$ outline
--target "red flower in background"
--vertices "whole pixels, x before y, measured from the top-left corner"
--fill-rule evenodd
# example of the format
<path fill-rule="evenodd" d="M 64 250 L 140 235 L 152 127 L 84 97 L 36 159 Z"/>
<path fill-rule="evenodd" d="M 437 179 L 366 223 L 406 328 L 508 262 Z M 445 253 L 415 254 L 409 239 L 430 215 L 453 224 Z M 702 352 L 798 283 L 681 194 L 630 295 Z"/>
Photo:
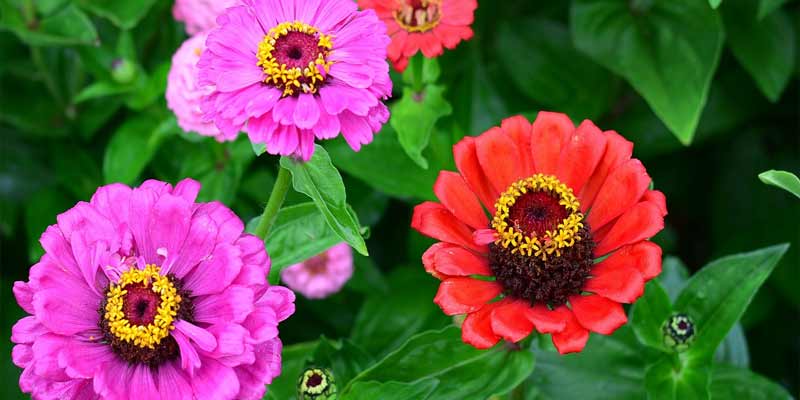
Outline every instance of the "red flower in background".
<path fill-rule="evenodd" d="M 387 50 L 389 58 L 397 71 L 402 72 L 407 67 L 409 58 L 421 50 L 425 57 L 433 58 L 443 54 L 443 47 L 453 50 L 460 41 L 472 38 L 473 32 L 470 26 L 474 19 L 474 12 L 477 7 L 477 0 L 358 0 L 359 7 L 363 9 L 374 9 L 378 16 L 387 25 L 387 31 L 392 41 Z"/>
<path fill-rule="evenodd" d="M 661 248 L 648 240 L 663 228 L 663 217 L 667 214 L 665 197 L 660 191 L 648 190 L 651 180 L 641 162 L 631 158 L 633 145 L 614 131 L 602 131 L 587 119 L 577 129 L 565 114 L 540 112 L 533 125 L 521 116 L 513 117 L 477 137 L 466 137 L 453 147 L 458 172 L 442 171 L 433 189 L 441 203 L 426 202 L 415 207 L 411 226 L 421 233 L 439 240 L 424 253 L 423 262 L 427 271 L 442 281 L 434 301 L 449 315 L 466 314 L 462 330 L 462 340 L 478 348 L 489 348 L 502 339 L 516 342 L 528 336 L 532 330 L 552 334 L 553 342 L 561 354 L 582 351 L 591 332 L 609 335 L 628 320 L 621 303 L 631 303 L 642 295 L 645 283 L 661 272 Z"/>

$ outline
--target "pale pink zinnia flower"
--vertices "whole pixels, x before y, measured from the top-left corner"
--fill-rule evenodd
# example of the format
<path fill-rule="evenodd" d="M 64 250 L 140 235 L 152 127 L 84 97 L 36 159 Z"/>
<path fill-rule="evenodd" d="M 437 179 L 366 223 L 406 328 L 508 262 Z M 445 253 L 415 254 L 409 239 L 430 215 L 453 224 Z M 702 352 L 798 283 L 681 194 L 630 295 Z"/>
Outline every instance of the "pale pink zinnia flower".
<path fill-rule="evenodd" d="M 56 218 L 58 223 L 47 228 L 40 240 L 46 254 L 31 268 L 28 282 L 15 282 L 13 291 L 20 306 L 31 315 L 19 320 L 12 330 L 13 362 L 24 370 L 19 380 L 20 389 L 38 399 L 261 399 L 266 385 L 281 372 L 281 342 L 278 336 L 278 323 L 294 313 L 294 294 L 286 288 L 269 285 L 265 280 L 270 262 L 260 238 L 244 233 L 242 221 L 221 203 L 194 203 L 201 185 L 192 180 L 183 180 L 174 189 L 167 183 L 151 180 L 134 189 L 118 183 L 99 188 L 89 203 L 81 202 Z"/>
<path fill-rule="evenodd" d="M 305 261 L 286 268 L 281 272 L 281 278 L 286 285 L 293 290 L 299 292 L 307 298 L 314 299 L 324 298 L 339 291 L 352 275 L 353 271 L 353 258 L 351 248 L 345 243 L 336 245 L 324 252 Z"/>
<path fill-rule="evenodd" d="M 193 35 L 207 30 L 216 26 L 216 17 L 220 15 L 225 9 L 237 3 L 237 0 L 175 0 L 173 8 L 173 15 L 176 20 L 184 22 L 186 26 L 186 30 L 189 35 Z"/>
<path fill-rule="evenodd" d="M 200 87 L 197 82 L 198 76 L 197 63 L 204 48 L 207 33 L 200 33 L 186 40 L 180 47 L 173 56 L 168 78 L 166 92 L 167 107 L 176 115 L 178 125 L 186 132 L 195 132 L 201 135 L 214 137 L 219 141 L 233 140 L 238 134 L 223 135 L 212 122 L 203 121 L 200 103 L 202 96 L 212 93 L 214 88 L 208 86 Z"/>
<path fill-rule="evenodd" d="M 314 139 L 332 139 L 341 132 L 348 144 L 356 151 L 372 140 L 373 136 L 388 119 L 389 111 L 382 101 L 391 94 L 392 83 L 389 77 L 385 51 L 389 42 L 385 27 L 372 10 L 360 12 L 352 0 L 307 1 L 303 0 L 242 0 L 243 5 L 227 9 L 217 20 L 220 25 L 209 34 L 207 46 L 198 65 L 200 69 L 200 84 L 214 86 L 214 92 L 203 99 L 201 107 L 207 120 L 212 120 L 225 135 L 245 130 L 253 143 L 266 143 L 266 149 L 270 154 L 297 155 L 308 161 L 314 151 Z"/>

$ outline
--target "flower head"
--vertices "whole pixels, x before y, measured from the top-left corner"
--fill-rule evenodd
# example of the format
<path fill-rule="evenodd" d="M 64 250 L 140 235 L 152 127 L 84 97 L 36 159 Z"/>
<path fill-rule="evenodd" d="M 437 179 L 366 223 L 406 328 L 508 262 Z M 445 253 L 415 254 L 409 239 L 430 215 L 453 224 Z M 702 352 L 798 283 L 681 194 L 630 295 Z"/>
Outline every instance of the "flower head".
<path fill-rule="evenodd" d="M 186 23 L 186 32 L 190 35 L 194 35 L 212 28 L 216 26 L 216 18 L 227 8 L 232 6 L 237 3 L 237 0 L 175 0 L 173 8 L 173 15 L 176 20 Z"/>
<path fill-rule="evenodd" d="M 434 301 L 449 315 L 466 314 L 462 329 L 462 340 L 478 348 L 489 348 L 502 339 L 515 342 L 527 337 L 533 329 L 543 333 L 551 333 L 554 344 L 561 353 L 582 351 L 590 331 L 608 335 L 628 320 L 620 303 L 632 303 L 643 293 L 644 283 L 661 272 L 661 248 L 648 240 L 663 228 L 663 217 L 667 214 L 664 194 L 648 189 L 651 181 L 641 161 L 631 158 L 632 144 L 613 131 L 602 131 L 587 119 L 577 129 L 566 115 L 541 111 L 533 124 L 522 117 L 513 117 L 477 137 L 467 137 L 453 147 L 459 173 L 442 171 L 433 189 L 441 203 L 429 202 L 418 205 L 414 211 L 411 227 L 440 241 L 424 252 L 423 262 L 427 271 L 442 281 Z M 483 210 L 492 210 L 490 217 Z"/>
<path fill-rule="evenodd" d="M 15 282 L 14 291 L 18 304 L 29 314 L 12 328 L 13 362 L 24 370 L 19 381 L 22 390 L 42 399 L 102 398 L 109 399 L 145 398 L 178 399 L 196 398 L 241 399 L 261 399 L 267 383 L 281 373 L 281 342 L 278 336 L 278 323 L 294 313 L 294 294 L 286 288 L 269 285 L 265 279 L 270 264 L 261 239 L 243 232 L 242 221 L 221 203 L 194 203 L 200 184 L 186 179 L 174 187 L 160 181 L 148 181 L 133 189 L 117 183 L 99 188 L 89 203 L 82 202 L 57 217 L 57 223 L 47 228 L 40 240 L 46 254 L 31 268 L 28 282 Z"/>
<path fill-rule="evenodd" d="M 204 49 L 207 33 L 199 33 L 185 41 L 173 55 L 171 67 L 168 76 L 166 92 L 167 107 L 176 115 L 179 126 L 186 132 L 195 132 L 201 135 L 215 137 L 218 141 L 234 140 L 237 134 L 225 135 L 211 122 L 203 121 L 200 103 L 202 96 L 213 93 L 213 87 L 206 86 L 201 88 L 198 84 L 198 71 L 197 64 Z"/>
<path fill-rule="evenodd" d="M 201 84 L 215 87 L 212 93 L 204 98 L 202 104 L 205 119 L 213 122 L 227 136 L 244 129 L 253 143 L 265 143 L 270 154 L 295 155 L 308 160 L 313 152 L 315 139 L 330 139 L 342 134 L 349 145 L 356 151 L 371 141 L 373 136 L 388 119 L 389 111 L 382 101 L 391 94 L 391 82 L 385 57 L 389 39 L 382 24 L 373 11 L 359 12 L 354 3 L 348 0 L 331 0 L 323 2 L 296 0 L 243 0 L 243 4 L 226 10 L 218 20 L 220 26 L 209 34 L 207 48 L 199 62 Z"/>
<path fill-rule="evenodd" d="M 477 7 L 477 0 L 358 0 L 359 6 L 363 9 L 374 9 L 378 15 L 387 27 L 387 32 L 391 37 L 391 43 L 388 49 L 388 56 L 397 70 L 401 72 L 407 67 L 409 59 L 420 50 L 426 58 L 433 58 L 443 54 L 443 47 L 454 49 L 460 41 L 472 38 L 473 32 L 470 27 L 474 19 L 474 12 Z"/>
<path fill-rule="evenodd" d="M 317 299 L 326 297 L 339 291 L 352 275 L 353 271 L 353 258 L 351 248 L 345 243 L 340 243 L 322 253 L 302 262 L 286 268 L 281 271 L 281 279 L 288 287 L 310 299 Z"/>

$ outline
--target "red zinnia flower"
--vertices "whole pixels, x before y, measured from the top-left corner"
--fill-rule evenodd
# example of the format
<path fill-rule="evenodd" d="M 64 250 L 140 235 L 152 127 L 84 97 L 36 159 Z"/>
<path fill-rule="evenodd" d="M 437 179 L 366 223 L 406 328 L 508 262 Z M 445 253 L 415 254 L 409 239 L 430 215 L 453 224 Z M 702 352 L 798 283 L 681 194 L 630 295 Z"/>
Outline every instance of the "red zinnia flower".
<path fill-rule="evenodd" d="M 524 117 L 513 117 L 477 137 L 466 137 L 454 146 L 455 162 L 460 173 L 442 171 L 433 188 L 441 203 L 426 202 L 415 207 L 412 226 L 421 233 L 439 240 L 424 253 L 423 262 L 427 271 L 442 281 L 434 300 L 447 315 L 467 314 L 462 329 L 462 340 L 478 348 L 490 348 L 502 338 L 514 343 L 528 336 L 532 330 L 552 334 L 553 342 L 561 354 L 582 351 L 591 331 L 609 335 L 628 320 L 620 303 L 631 303 L 642 295 L 645 283 L 661 272 L 661 248 L 647 240 L 663 228 L 663 217 L 667 214 L 665 198 L 661 192 L 648 189 L 651 181 L 641 161 L 631 158 L 633 145 L 614 131 L 603 132 L 587 119 L 577 129 L 565 114 L 540 112 L 532 126 Z M 493 210 L 490 218 L 483 209 Z"/>
<path fill-rule="evenodd" d="M 409 58 L 421 50 L 424 56 L 428 58 L 433 58 L 443 54 L 443 46 L 451 50 L 462 40 L 469 40 L 474 35 L 470 26 L 474 19 L 474 11 L 477 7 L 477 0 L 358 0 L 359 7 L 363 9 L 373 8 L 378 16 L 387 25 L 387 32 L 392 40 L 387 50 L 389 58 L 397 71 L 402 72 L 407 66 Z"/>

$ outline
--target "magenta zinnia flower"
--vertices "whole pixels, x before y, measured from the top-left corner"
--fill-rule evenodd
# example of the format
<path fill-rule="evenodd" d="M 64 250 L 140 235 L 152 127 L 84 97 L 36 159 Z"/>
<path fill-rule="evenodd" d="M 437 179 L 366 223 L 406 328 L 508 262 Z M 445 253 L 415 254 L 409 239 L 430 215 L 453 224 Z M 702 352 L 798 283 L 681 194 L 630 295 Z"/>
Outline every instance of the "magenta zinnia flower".
<path fill-rule="evenodd" d="M 322 253 L 302 262 L 286 268 L 281 271 L 281 279 L 291 289 L 300 293 L 307 298 L 312 299 L 324 298 L 339 291 L 351 277 L 353 272 L 353 258 L 351 248 L 345 243 L 340 243 Z"/>
<path fill-rule="evenodd" d="M 174 18 L 185 23 L 187 34 L 193 35 L 207 30 L 216 26 L 216 17 L 222 13 L 227 8 L 237 3 L 237 0 L 176 0 L 172 9 Z"/>
<path fill-rule="evenodd" d="M 47 228 L 40 240 L 46 254 L 31 268 L 29 282 L 15 282 L 14 291 L 18 304 L 31 315 L 20 320 L 12 329 L 13 362 L 24 370 L 20 378 L 20 389 L 40 399 L 193 399 L 261 399 L 268 383 L 281 372 L 281 345 L 277 325 L 294 312 L 294 294 L 286 288 L 268 285 L 265 279 L 270 264 L 261 239 L 243 232 L 242 221 L 221 203 L 194 203 L 200 184 L 186 179 L 173 188 L 169 184 L 150 180 L 134 190 L 119 183 L 99 188 L 89 203 L 82 202 L 57 217 L 57 223 Z"/>
<path fill-rule="evenodd" d="M 348 144 L 357 152 L 363 144 L 371 142 L 373 136 L 388 119 L 389 111 L 382 101 L 390 95 L 392 86 L 386 60 L 386 49 L 389 42 L 385 27 L 372 10 L 360 12 L 352 0 L 307 1 L 303 0 L 243 0 L 243 5 L 227 9 L 216 21 L 221 25 L 209 34 L 207 47 L 199 63 L 201 84 L 214 86 L 214 92 L 203 99 L 202 107 L 206 120 L 212 120 L 225 135 L 245 130 L 253 143 L 266 143 L 266 150 L 271 154 L 296 155 L 306 160 L 312 156 L 314 139 L 332 139 L 341 132 Z"/>

